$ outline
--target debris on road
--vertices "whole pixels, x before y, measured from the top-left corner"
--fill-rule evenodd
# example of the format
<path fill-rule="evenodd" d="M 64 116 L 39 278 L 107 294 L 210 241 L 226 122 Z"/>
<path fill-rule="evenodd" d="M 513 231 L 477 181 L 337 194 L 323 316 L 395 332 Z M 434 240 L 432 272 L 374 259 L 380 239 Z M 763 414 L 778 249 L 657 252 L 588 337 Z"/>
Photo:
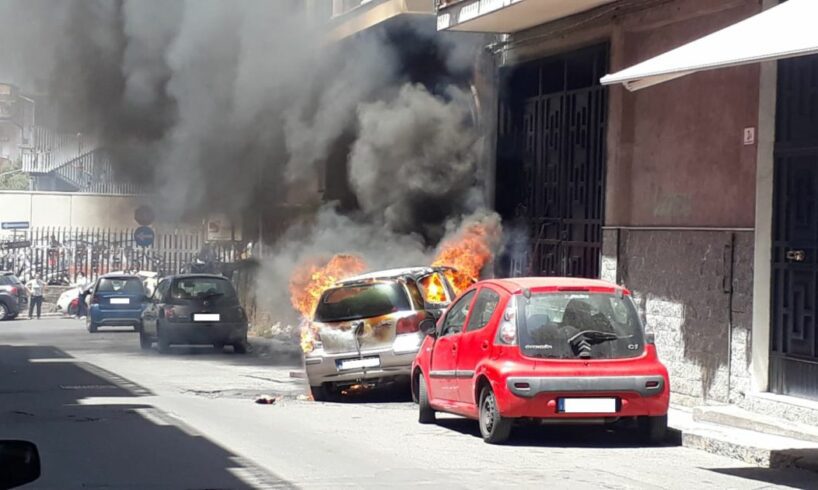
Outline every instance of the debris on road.
<path fill-rule="evenodd" d="M 256 404 L 261 404 L 270 405 L 274 404 L 278 401 L 278 397 L 271 396 L 267 395 L 263 395 L 256 398 L 255 401 Z"/>

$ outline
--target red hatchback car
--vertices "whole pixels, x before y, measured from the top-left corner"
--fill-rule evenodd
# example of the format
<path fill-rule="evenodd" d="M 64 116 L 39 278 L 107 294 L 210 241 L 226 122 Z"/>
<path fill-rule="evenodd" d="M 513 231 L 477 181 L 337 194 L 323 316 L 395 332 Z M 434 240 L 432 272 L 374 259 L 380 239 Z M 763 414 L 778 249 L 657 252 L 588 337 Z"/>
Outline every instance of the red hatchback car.
<path fill-rule="evenodd" d="M 413 364 L 413 389 L 419 404 L 419 422 L 434 423 L 436 411 L 449 412 L 478 420 L 481 433 L 487 443 L 500 443 L 508 439 L 514 421 L 546 421 L 554 423 L 590 423 L 609 424 L 632 421 L 648 442 L 661 442 L 665 437 L 669 399 L 669 382 L 667 370 L 659 360 L 651 336 L 646 335 L 628 290 L 600 280 L 543 277 L 487 280 L 475 284 L 457 299 L 435 325 L 429 320 L 420 325 L 427 335 Z"/>

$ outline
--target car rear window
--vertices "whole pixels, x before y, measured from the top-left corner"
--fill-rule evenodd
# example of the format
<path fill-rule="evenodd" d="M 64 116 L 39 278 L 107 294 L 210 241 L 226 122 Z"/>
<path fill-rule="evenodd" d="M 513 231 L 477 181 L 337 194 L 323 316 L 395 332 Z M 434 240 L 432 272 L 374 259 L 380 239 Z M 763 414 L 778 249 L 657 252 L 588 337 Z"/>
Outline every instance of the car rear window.
<path fill-rule="evenodd" d="M 144 289 L 141 281 L 137 278 L 101 278 L 96 292 L 120 292 L 138 294 L 144 294 Z"/>
<path fill-rule="evenodd" d="M 11 274 L 2 274 L 4 275 L 0 275 L 0 285 L 12 285 L 21 284 L 21 282 L 15 275 Z"/>
<path fill-rule="evenodd" d="M 223 299 L 236 297 L 235 291 L 231 283 L 225 279 L 213 277 L 191 277 L 176 279 L 172 284 L 170 290 L 170 296 L 171 300 L 197 300 L 216 297 Z"/>
<path fill-rule="evenodd" d="M 567 359 L 584 357 L 607 359 L 637 357 L 644 351 L 644 339 L 642 325 L 630 297 L 604 293 L 571 292 L 533 294 L 527 299 L 523 296 L 517 296 L 518 313 L 517 318 L 520 348 L 523 354 L 530 357 Z"/>
<path fill-rule="evenodd" d="M 395 283 L 376 283 L 372 284 L 343 286 L 325 291 L 321 298 L 315 312 L 315 321 L 324 322 L 331 322 L 375 317 L 399 311 L 412 310 L 409 299 L 402 285 Z"/>

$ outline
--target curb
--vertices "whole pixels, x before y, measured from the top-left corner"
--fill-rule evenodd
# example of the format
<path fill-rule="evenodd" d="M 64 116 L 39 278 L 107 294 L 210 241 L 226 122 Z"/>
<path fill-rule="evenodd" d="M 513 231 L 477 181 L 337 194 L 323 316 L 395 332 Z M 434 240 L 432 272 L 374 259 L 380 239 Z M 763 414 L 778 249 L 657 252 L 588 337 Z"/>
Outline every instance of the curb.
<path fill-rule="evenodd" d="M 726 457 L 764 468 L 797 468 L 818 473 L 818 444 L 811 442 L 709 422 L 693 421 L 692 413 L 671 407 L 669 414 L 668 442 Z"/>

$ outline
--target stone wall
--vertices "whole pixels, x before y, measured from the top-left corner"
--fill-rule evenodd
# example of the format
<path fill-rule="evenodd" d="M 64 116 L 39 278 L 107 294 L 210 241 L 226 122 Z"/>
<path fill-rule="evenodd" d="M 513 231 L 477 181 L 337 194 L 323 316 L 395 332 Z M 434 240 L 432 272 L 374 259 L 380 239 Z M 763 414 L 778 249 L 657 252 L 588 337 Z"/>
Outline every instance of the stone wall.
<path fill-rule="evenodd" d="M 643 319 L 656 336 L 657 351 L 669 369 L 674 403 L 689 405 L 705 402 L 728 402 L 742 398 L 749 388 L 750 336 L 752 320 L 752 277 L 753 233 L 744 231 L 698 231 L 679 229 L 614 229 L 605 230 L 602 275 L 604 279 L 613 280 L 631 289 Z"/>

